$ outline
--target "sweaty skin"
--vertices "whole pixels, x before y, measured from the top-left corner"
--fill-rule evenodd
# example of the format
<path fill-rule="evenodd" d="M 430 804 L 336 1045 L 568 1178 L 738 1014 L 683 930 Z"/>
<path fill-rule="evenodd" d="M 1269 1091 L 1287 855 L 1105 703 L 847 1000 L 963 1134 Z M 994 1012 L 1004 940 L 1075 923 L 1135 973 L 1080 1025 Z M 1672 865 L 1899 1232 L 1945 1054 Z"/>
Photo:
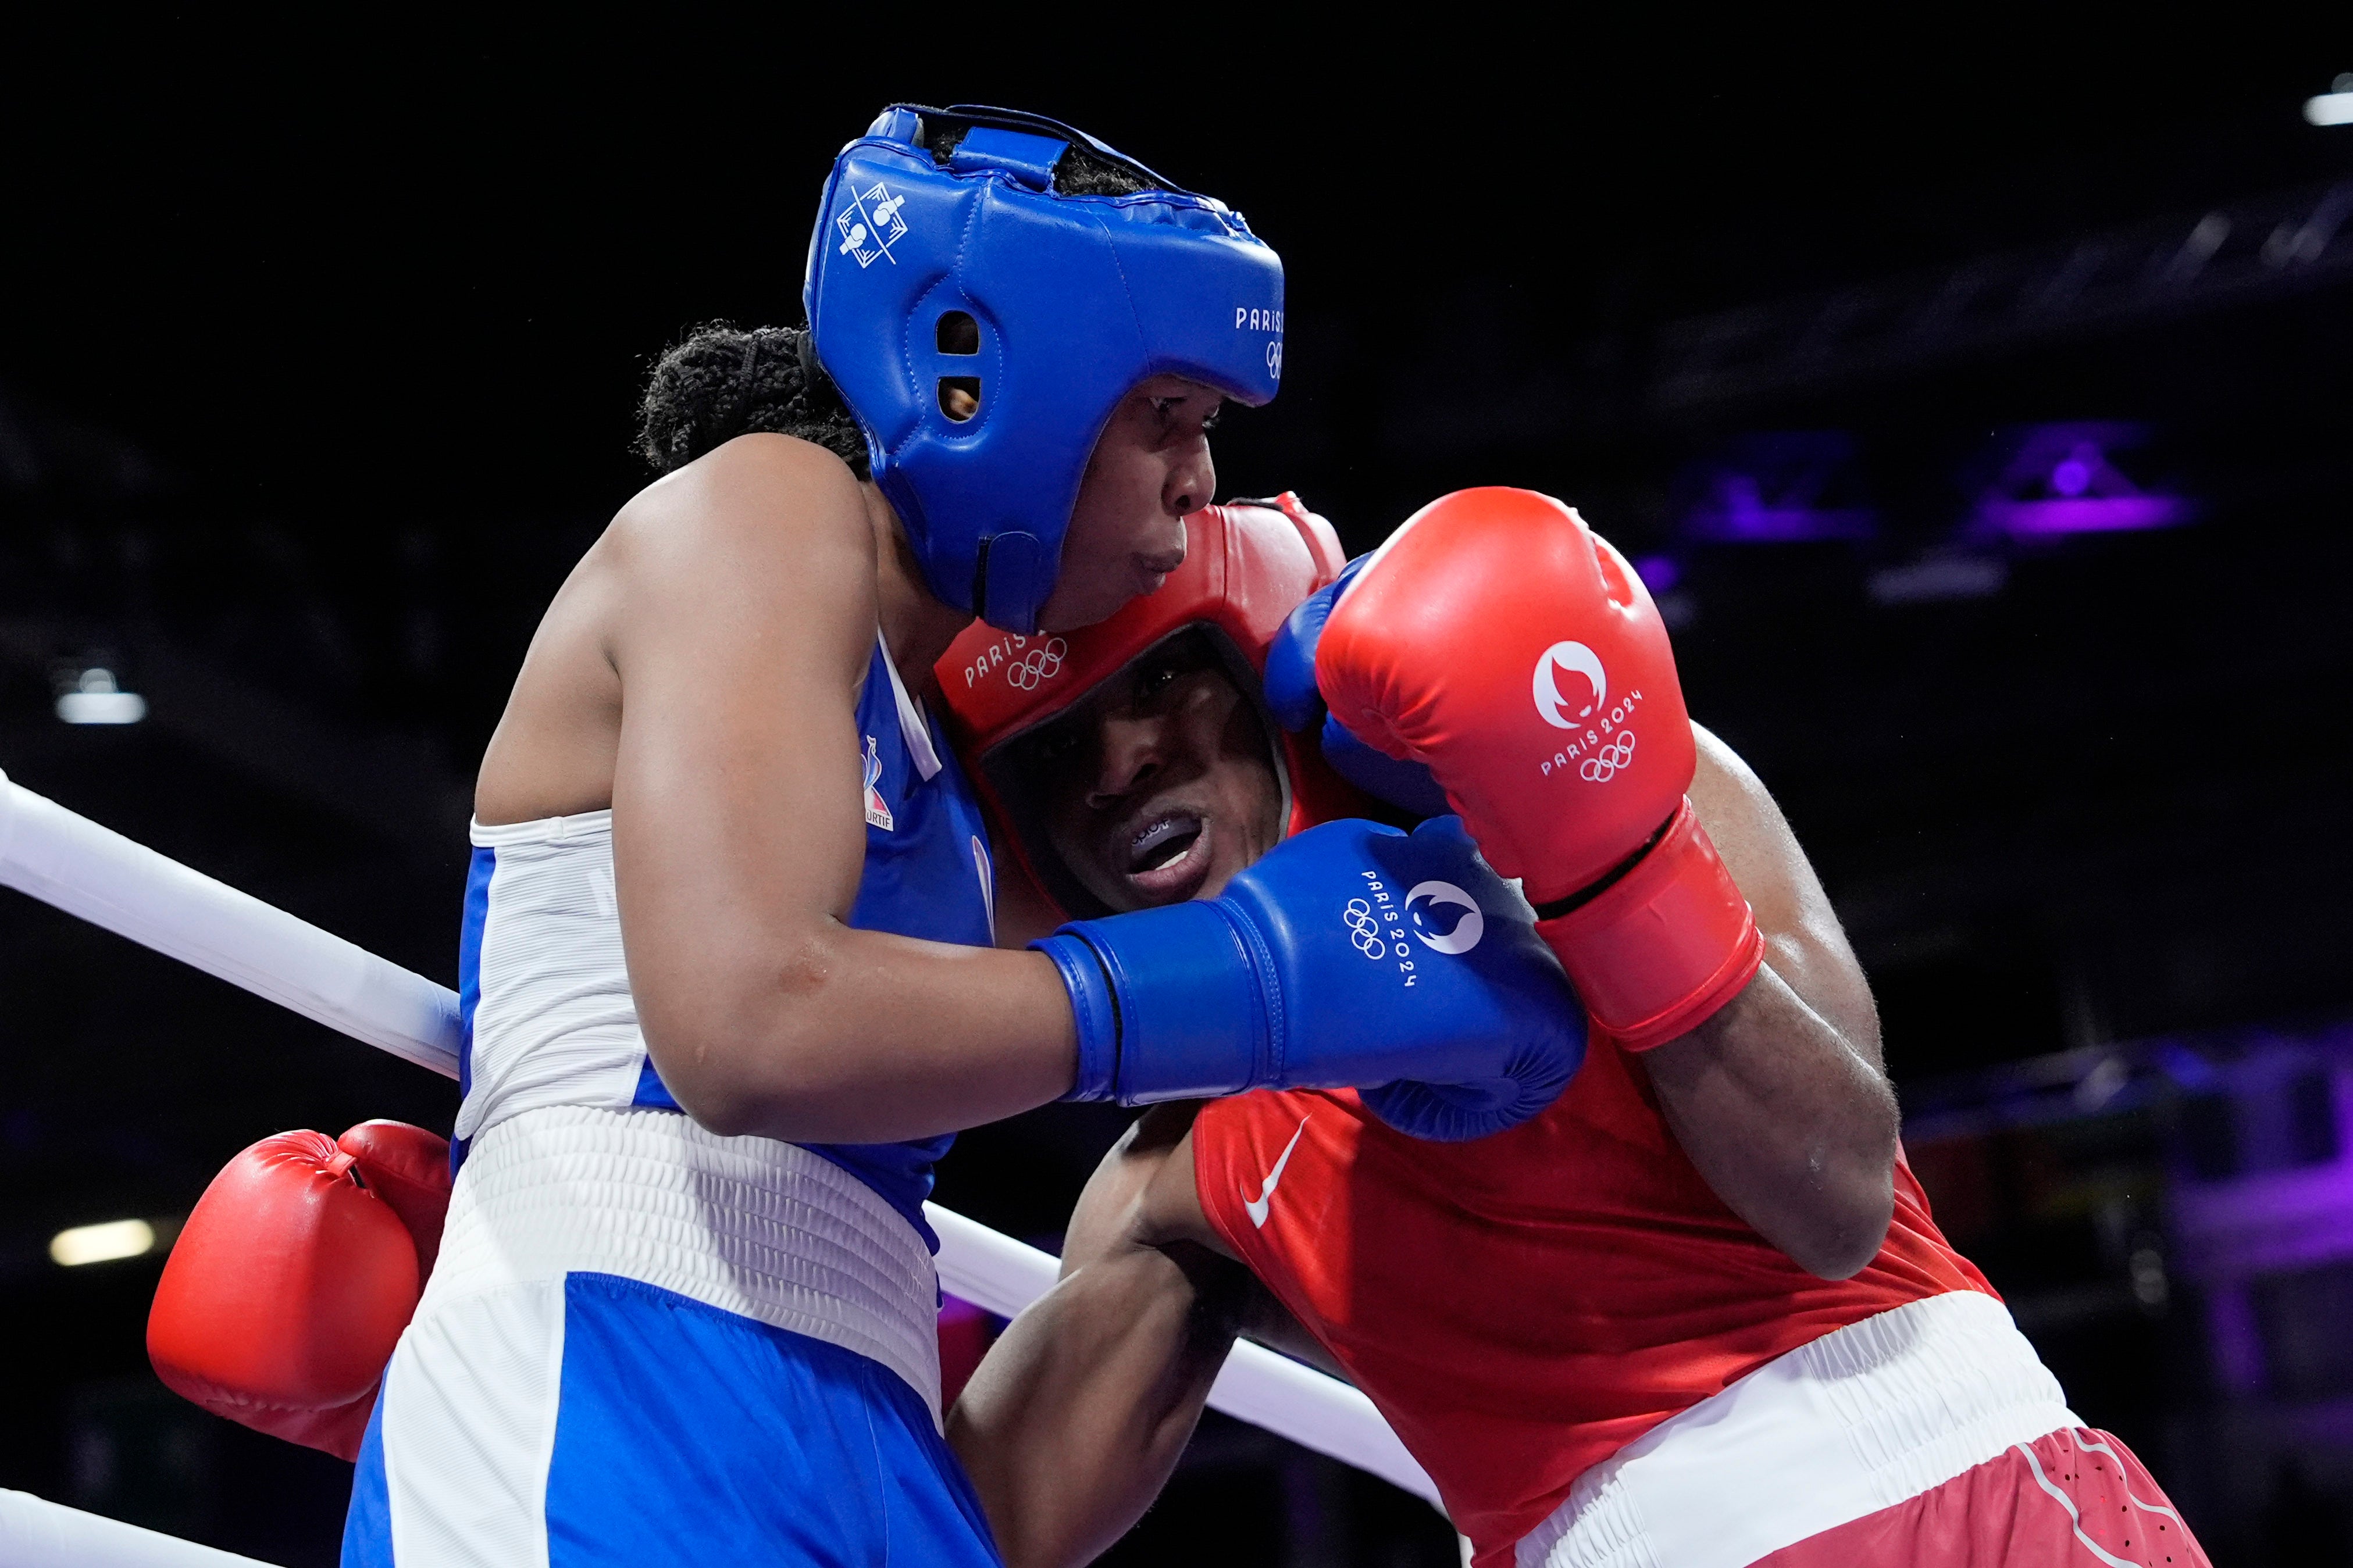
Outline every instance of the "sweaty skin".
<path fill-rule="evenodd" d="M 932 665 L 969 618 L 929 595 L 889 503 L 823 448 L 777 434 L 740 437 L 651 485 L 627 504 L 560 590 L 536 633 L 478 780 L 476 816 L 489 826 L 613 808 L 617 899 L 631 984 L 650 1057 L 681 1107 L 712 1131 L 808 1142 L 894 1142 L 958 1130 L 1053 1100 L 1073 1082 L 1076 1040 L 1063 983 L 1042 954 L 963 948 L 848 927 L 865 847 L 860 746 L 853 718 L 879 625 L 894 663 L 919 700 L 932 685 Z M 1089 460 L 1045 626 L 1083 626 L 1154 587 L 1184 556 L 1183 515 L 1208 500 L 1215 481 L 1205 433 L 1219 395 L 1195 383 L 1163 375 L 1140 384 L 1115 410 Z"/>
<path fill-rule="evenodd" d="M 1336 1372 L 1319 1347 L 1235 1258 L 1202 1212 L 1189 1134 L 1198 1103 L 1153 1107 L 1107 1156 L 1083 1194 L 1066 1237 L 1060 1285 L 1018 1318 L 992 1350 L 950 1414 L 947 1434 L 977 1486 L 1009 1568 L 1058 1568 L 1092 1560 L 1131 1527 L 1168 1479 L 1236 1335 L 1247 1335 Z M 1699 763 L 1691 799 L 1754 910 L 1767 942 L 1767 964 L 1734 1001 L 1690 1034 L 1641 1055 L 1670 1127 L 1718 1197 L 1796 1262 L 1826 1279 L 1852 1276 L 1878 1251 L 1891 1217 L 1897 1120 L 1868 986 L 1811 868 L 1761 782 L 1720 739 L 1698 729 Z M 1266 747 L 1209 744 L 1205 729 L 1117 687 L 1091 710 L 1099 741 L 1064 752 L 1071 795 L 1119 802 L 1118 822 L 1149 821 L 1187 799 L 1222 799 L 1248 821 L 1251 800 L 1271 812 L 1281 796 Z M 1159 902 L 1122 863 L 1119 836 L 1053 834 L 1081 879 L 1117 911 Z M 1233 873 L 1230 852 L 1216 847 L 1192 896 L 1214 896 Z"/>

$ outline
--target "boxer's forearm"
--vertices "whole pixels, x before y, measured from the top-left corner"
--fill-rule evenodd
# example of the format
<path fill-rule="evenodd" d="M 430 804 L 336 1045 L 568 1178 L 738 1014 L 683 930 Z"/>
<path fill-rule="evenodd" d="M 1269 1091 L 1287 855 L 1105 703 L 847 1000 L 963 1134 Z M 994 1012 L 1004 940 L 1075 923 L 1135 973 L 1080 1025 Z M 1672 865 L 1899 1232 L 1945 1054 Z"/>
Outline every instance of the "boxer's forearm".
<path fill-rule="evenodd" d="M 1882 1246 L 1893 1209 L 1892 1174 L 1899 1125 L 1894 1099 L 1866 1043 L 1851 1040 L 1794 990 L 1769 962 L 1736 998 L 1691 1033 L 1641 1055 L 1670 1126 L 1714 1192 L 1765 1237 L 1809 1270 L 1826 1278 L 1846 1278 L 1862 1268 Z"/>
<path fill-rule="evenodd" d="M 782 951 L 743 953 L 738 975 L 725 984 L 659 985 L 639 998 L 640 1020 L 656 1068 L 681 1105 L 702 1124 L 724 1134 L 755 1133 L 793 1142 L 882 1142 L 925 1137 L 991 1121 L 1054 1100 L 1073 1083 L 1076 1047 L 1068 994 L 1051 962 L 1042 956 L 923 942 L 826 922 Z M 713 966 L 706 953 L 697 966 L 707 974 Z"/>
<path fill-rule="evenodd" d="M 947 1434 L 975 1482 L 1008 1568 L 1052 1568 L 1091 1561 L 1132 1526 L 1156 1496 L 1184 1449 L 1240 1322 L 1261 1293 L 1237 1262 L 1219 1255 L 1193 1188 L 1188 1130 L 1198 1107 L 1171 1102 L 1145 1112 L 1104 1158 L 1082 1194 L 1067 1230 L 1059 1286 L 1016 1320 L 990 1352 L 948 1416 Z"/>
<path fill-rule="evenodd" d="M 1765 947 L 1765 965 L 1729 1003 L 1685 1034 L 1641 1055 L 1676 1139 L 1720 1198 L 1771 1243 L 1817 1275 L 1841 1279 L 1862 1268 L 1881 1246 L 1892 1211 L 1897 1117 L 1881 1062 L 1877 1017 L 1868 987 L 1826 895 L 1782 816 L 1757 777 L 1717 737 L 1699 729 L 1699 763 L 1690 796 L 1754 913 Z"/>
<path fill-rule="evenodd" d="M 1017 1319 L 989 1352 L 949 1415 L 946 1433 L 978 1491 L 1008 1568 L 1063 1568 L 1091 1562 L 1132 1527 L 1159 1493 L 1186 1447 L 1234 1336 L 1225 1314 L 1207 1310 L 1194 1271 L 1234 1266 L 1177 1250 L 1126 1247 L 1082 1268 Z"/>

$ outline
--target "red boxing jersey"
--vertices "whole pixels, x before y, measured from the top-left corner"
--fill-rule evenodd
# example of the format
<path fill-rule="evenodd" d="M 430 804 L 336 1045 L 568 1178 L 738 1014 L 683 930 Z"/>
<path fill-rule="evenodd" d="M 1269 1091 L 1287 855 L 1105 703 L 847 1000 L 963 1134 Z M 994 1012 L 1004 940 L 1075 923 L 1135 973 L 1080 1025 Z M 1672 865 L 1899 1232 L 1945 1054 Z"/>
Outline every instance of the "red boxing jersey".
<path fill-rule="evenodd" d="M 1758 1236 L 1714 1194 L 1667 1129 L 1645 1074 L 1615 1043 L 1599 1036 L 1571 1086 L 1546 1114 L 1506 1132 L 1464 1143 L 1427 1142 L 1396 1132 L 1365 1109 L 1355 1091 L 1262 1091 L 1210 1102 L 1194 1123 L 1195 1173 L 1205 1213 L 1229 1246 L 1350 1373 L 1432 1478 L 1482 1566 L 1509 1563 L 1512 1545 L 1552 1513 L 1580 1473 L 1653 1426 L 1775 1358 L 1845 1325 L 1930 1295 L 1992 1288 L 1940 1235 L 1908 1165 L 1895 1167 L 1894 1219 L 1883 1248 L 1859 1275 L 1840 1282 L 1815 1278 Z"/>

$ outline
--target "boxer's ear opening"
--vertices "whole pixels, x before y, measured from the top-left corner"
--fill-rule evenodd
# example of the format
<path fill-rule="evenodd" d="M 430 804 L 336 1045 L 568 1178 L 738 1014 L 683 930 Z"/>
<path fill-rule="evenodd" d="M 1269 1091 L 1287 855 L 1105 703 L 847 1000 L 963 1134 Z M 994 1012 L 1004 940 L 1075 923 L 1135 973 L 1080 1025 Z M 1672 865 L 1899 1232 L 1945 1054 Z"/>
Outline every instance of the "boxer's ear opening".
<path fill-rule="evenodd" d="M 976 321 L 969 313 L 960 310 L 951 310 L 942 314 L 936 324 L 935 340 L 938 353 L 951 355 L 971 355 L 979 353 L 980 342 Z"/>
<path fill-rule="evenodd" d="M 981 384 L 979 377 L 965 376 L 940 377 L 938 384 L 938 401 L 942 413 L 951 421 L 961 423 L 972 419 L 978 413 Z"/>

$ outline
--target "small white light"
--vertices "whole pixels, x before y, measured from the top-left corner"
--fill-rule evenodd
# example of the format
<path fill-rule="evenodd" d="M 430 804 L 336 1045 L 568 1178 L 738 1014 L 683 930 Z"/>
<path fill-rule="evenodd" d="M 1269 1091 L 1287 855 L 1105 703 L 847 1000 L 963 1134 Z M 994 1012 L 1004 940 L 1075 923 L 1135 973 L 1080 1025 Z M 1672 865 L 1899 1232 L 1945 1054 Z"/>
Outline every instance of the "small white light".
<path fill-rule="evenodd" d="M 127 1219 L 65 1229 L 53 1237 L 48 1247 L 53 1261 L 62 1267 L 75 1267 L 142 1256 L 153 1249 L 157 1240 L 155 1229 L 146 1219 Z"/>
<path fill-rule="evenodd" d="M 59 720 L 69 724 L 133 724 L 143 720 L 148 707 L 142 696 L 121 690 L 113 672 L 100 667 L 82 671 L 74 689 L 59 696 L 55 708 Z"/>
<path fill-rule="evenodd" d="M 2308 123 L 2316 126 L 2329 126 L 2353 123 L 2353 90 L 2341 90 L 2312 97 L 2305 102 L 2303 112 Z"/>
<path fill-rule="evenodd" d="M 1933 556 L 1909 564 L 1888 567 L 1873 572 L 1867 582 L 1867 595 L 1873 604 L 1882 606 L 1981 598 L 1999 594 L 2008 583 L 2008 566 L 1999 558 L 1981 556 Z"/>

